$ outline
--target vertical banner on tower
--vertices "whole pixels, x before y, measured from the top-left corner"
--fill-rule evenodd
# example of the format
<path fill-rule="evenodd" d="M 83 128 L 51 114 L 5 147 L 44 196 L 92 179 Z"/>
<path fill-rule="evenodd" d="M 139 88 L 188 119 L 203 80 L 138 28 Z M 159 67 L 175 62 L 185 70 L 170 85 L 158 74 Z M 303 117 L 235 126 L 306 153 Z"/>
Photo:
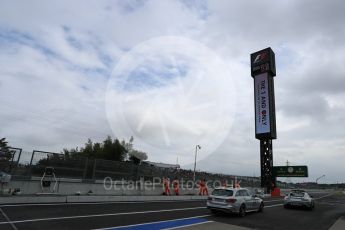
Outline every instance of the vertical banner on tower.
<path fill-rule="evenodd" d="M 263 73 L 259 75 L 258 75 L 254 78 L 255 100 L 255 110 L 256 124 L 255 131 L 256 129 L 256 134 L 261 134 L 268 133 L 271 131 L 270 124 L 270 115 L 269 96 L 268 79 L 268 75 L 267 73 Z"/>
<path fill-rule="evenodd" d="M 255 112 L 255 134 L 256 138 L 261 140 L 266 139 L 276 139 L 276 131 L 275 110 L 274 87 L 273 77 L 276 75 L 275 65 L 275 61 L 274 52 L 269 48 L 251 54 L 251 74 L 254 79 L 254 90 Z"/>

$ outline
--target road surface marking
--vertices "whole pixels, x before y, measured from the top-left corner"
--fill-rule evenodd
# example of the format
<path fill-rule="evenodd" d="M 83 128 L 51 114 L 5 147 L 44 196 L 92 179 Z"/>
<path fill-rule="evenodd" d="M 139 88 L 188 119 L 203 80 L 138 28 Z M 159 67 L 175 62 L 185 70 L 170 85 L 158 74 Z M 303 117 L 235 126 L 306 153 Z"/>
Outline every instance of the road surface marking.
<path fill-rule="evenodd" d="M 147 201 L 119 201 L 105 202 L 107 201 L 101 202 L 81 202 L 61 203 L 41 203 L 21 204 L 6 204 L 0 205 L 0 209 L 2 207 L 16 207 L 35 206 L 45 206 L 72 205 L 90 205 L 109 204 L 122 204 L 151 203 L 161 203 L 180 202 L 195 202 L 206 201 L 206 197 L 205 200 L 167 200 Z M 282 201 L 282 199 L 280 200 L 271 200 L 263 201 L 266 203 Z"/>
<path fill-rule="evenodd" d="M 316 200 L 317 200 L 327 197 L 331 196 L 335 193 L 329 193 L 331 194 L 327 194 L 327 195 L 316 198 L 313 199 Z"/>
<path fill-rule="evenodd" d="M 207 221 L 203 222 L 197 223 L 187 225 L 181 226 L 170 228 L 165 229 L 163 230 L 168 230 L 179 229 L 183 227 L 184 228 L 193 226 L 200 225 L 208 223 L 212 223 L 215 221 Z"/>
<path fill-rule="evenodd" d="M 212 222 L 204 218 L 209 216 L 211 215 L 204 215 L 202 216 L 197 216 L 184 218 L 169 220 L 150 222 L 145 223 L 130 225 L 112 227 L 97 229 L 95 230 L 122 230 L 129 229 L 127 230 L 142 229 L 151 229 L 149 230 L 158 229 L 172 229 L 190 226 L 198 224 L 199 224 L 210 222 Z"/>
<path fill-rule="evenodd" d="M 266 201 L 264 200 L 263 199 L 264 203 L 268 203 L 273 202 L 283 201 L 283 199 L 278 199 L 280 200 L 270 200 Z"/>
<path fill-rule="evenodd" d="M 0 225 L 9 224 L 16 230 L 16 227 L 13 225 L 16 223 L 34 222 L 43 221 L 57 220 L 68 219 L 89 218 L 96 217 L 117 216 L 124 215 L 130 215 L 141 214 L 152 213 L 167 212 L 182 211 L 189 210 L 204 209 L 207 207 L 201 206 L 203 207 L 182 208 L 177 209 L 155 210 L 144 211 L 134 212 L 116 213 L 94 214 L 90 215 L 72 216 L 55 217 L 45 218 L 30 219 L 22 220 L 11 221 L 2 210 L 0 207 L 0 211 L 8 221 L 6 222 L 0 222 Z M 278 206 L 282 206 L 284 204 L 275 204 L 273 205 L 265 206 L 265 208 L 269 208 Z M 332 195 L 334 194 L 330 194 L 323 196 L 315 199 L 321 199 Z M 61 204 L 40 204 L 43 205 L 63 205 Z M 145 202 L 133 202 L 136 203 L 147 203 Z M 97 203 L 98 204 L 110 204 L 108 203 Z M 119 203 L 129 203 L 127 202 L 116 202 Z M 72 203 L 75 204 L 79 204 L 77 203 Z M 97 204 L 95 203 L 91 203 L 92 204 Z M 14 206 L 18 206 L 16 205 L 11 205 Z M 68 204 L 70 203 L 65 203 Z M 205 215 L 208 216 L 210 215 Z"/>
<path fill-rule="evenodd" d="M 196 216 L 183 218 L 173 219 L 176 220 L 185 220 L 195 218 L 202 218 L 212 216 L 210 215 L 199 215 L 201 216 Z M 108 230 L 112 228 L 113 227 L 107 227 L 109 228 L 105 228 L 93 229 L 96 230 Z M 163 221 L 147 222 L 149 223 L 159 223 L 167 221 L 165 220 Z M 126 227 L 139 225 L 137 224 L 135 225 L 131 225 L 117 226 L 120 227 Z M 148 223 L 144 223 L 142 224 L 146 224 Z"/>
<path fill-rule="evenodd" d="M 264 206 L 264 208 L 276 207 L 277 206 L 282 206 L 284 204 L 276 204 L 274 205 Z"/>
<path fill-rule="evenodd" d="M 185 218 L 177 219 L 173 220 L 163 221 L 150 222 L 132 225 L 128 225 L 113 227 L 104 228 L 96 229 L 94 230 L 106 230 L 125 229 L 136 229 L 136 227 L 143 227 L 145 229 L 144 227 L 148 226 L 150 226 L 152 227 L 147 229 L 155 229 L 151 224 L 155 224 L 164 223 L 170 221 L 186 220 L 196 218 L 200 218 L 212 216 L 213 215 L 204 215 L 202 216 L 197 216 Z M 171 229 L 177 229 L 182 227 L 186 227 L 190 226 L 203 224 L 211 222 L 214 222 L 212 221 L 206 221 L 204 222 L 196 223 L 188 225 L 178 226 L 170 228 L 163 228 L 166 230 Z M 281 206 L 284 204 L 277 204 L 275 205 L 265 206 L 265 208 L 275 207 L 277 206 Z M 132 227 L 134 228 L 131 228 Z"/>
<path fill-rule="evenodd" d="M 46 206 L 65 205 L 89 205 L 108 204 L 131 204 L 150 203 L 158 203 L 185 202 L 195 202 L 206 201 L 206 197 L 205 196 L 205 200 L 164 200 L 158 201 L 160 200 L 154 201 L 120 201 L 106 202 L 108 201 L 100 202 L 81 202 L 61 203 L 43 203 L 19 204 L 8 204 L 0 205 L 0 209 L 2 207 L 11 207 L 38 206 Z"/>
<path fill-rule="evenodd" d="M 4 217 L 14 230 L 18 230 L 14 224 L 13 224 L 9 218 L 1 208 L 0 207 L 0 211 L 1 213 Z"/>
<path fill-rule="evenodd" d="M 116 213 L 95 214 L 89 215 L 73 216 L 55 217 L 47 218 L 29 219 L 25 220 L 21 220 L 5 222 L 0 222 L 0 225 L 6 224 L 17 223 L 33 222 L 44 221 L 56 220 L 67 219 L 89 218 L 94 217 L 117 216 L 124 215 L 144 214 L 149 213 L 169 212 L 178 211 L 192 210 L 199 209 L 203 209 L 207 208 L 203 206 L 203 207 L 183 208 L 176 209 L 158 210 L 144 211 L 136 212 Z"/>

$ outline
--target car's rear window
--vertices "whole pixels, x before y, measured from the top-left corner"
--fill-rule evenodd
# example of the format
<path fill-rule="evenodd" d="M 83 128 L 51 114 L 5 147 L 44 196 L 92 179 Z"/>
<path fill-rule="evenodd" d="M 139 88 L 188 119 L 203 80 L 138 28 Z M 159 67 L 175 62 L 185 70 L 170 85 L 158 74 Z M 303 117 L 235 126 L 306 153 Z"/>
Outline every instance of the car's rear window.
<path fill-rule="evenodd" d="M 295 197 L 303 197 L 304 195 L 304 193 L 291 193 L 290 196 Z"/>
<path fill-rule="evenodd" d="M 212 195 L 219 196 L 233 196 L 233 192 L 232 190 L 220 189 L 215 189 L 212 193 Z"/>

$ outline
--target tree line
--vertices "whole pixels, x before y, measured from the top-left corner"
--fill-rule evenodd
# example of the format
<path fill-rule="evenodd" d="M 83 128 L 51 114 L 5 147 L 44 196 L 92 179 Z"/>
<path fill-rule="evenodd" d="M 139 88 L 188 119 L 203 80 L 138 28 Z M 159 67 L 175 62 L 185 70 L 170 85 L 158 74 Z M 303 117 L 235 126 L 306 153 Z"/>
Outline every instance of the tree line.
<path fill-rule="evenodd" d="M 137 163 L 148 158 L 146 153 L 133 148 L 133 142 L 134 140 L 132 136 L 128 142 L 124 140 L 120 141 L 118 138 L 112 139 L 109 135 L 105 140 L 101 142 L 93 142 L 90 138 L 84 145 L 84 147 L 78 148 L 78 147 L 70 149 L 64 148 L 62 152 L 66 157 L 71 157 L 76 158 L 81 157 L 85 157 L 93 159 L 100 159 L 116 161 L 126 161 L 128 160 Z"/>
<path fill-rule="evenodd" d="M 0 172 L 3 171 L 7 172 L 8 171 L 9 171 L 11 167 L 11 163 L 10 163 L 12 159 L 13 155 L 15 152 L 11 150 L 9 145 L 5 138 L 1 138 L 0 141 Z"/>
<path fill-rule="evenodd" d="M 8 143 L 5 138 L 1 138 L 0 141 L 0 161 L 9 161 L 11 159 L 12 155 L 12 150 L 11 152 L 9 145 L 8 147 Z"/>
<path fill-rule="evenodd" d="M 132 136 L 129 141 L 122 140 L 121 142 L 118 138 L 111 139 L 111 136 L 107 136 L 106 139 L 101 142 L 94 142 L 90 139 L 85 143 L 83 147 L 79 148 L 79 147 L 69 149 L 65 147 L 61 152 L 65 158 L 74 159 L 83 158 L 96 159 L 100 159 L 116 161 L 132 161 L 135 163 L 140 163 L 140 161 L 149 159 L 146 153 L 133 148 L 133 143 L 134 139 Z M 4 137 L 0 141 L 0 162 L 8 162 L 11 158 L 13 153 L 10 151 L 10 147 Z"/>

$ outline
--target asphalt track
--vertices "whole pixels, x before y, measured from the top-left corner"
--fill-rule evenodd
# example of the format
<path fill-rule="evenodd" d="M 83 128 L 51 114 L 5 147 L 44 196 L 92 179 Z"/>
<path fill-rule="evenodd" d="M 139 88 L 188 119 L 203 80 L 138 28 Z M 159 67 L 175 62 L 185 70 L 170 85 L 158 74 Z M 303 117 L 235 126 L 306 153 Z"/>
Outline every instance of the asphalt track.
<path fill-rule="evenodd" d="M 252 229 L 302 229 L 329 229 L 338 218 L 345 215 L 345 195 L 339 193 L 323 194 L 313 194 L 316 199 L 316 207 L 313 211 L 309 211 L 301 209 L 284 209 L 282 205 L 282 199 L 272 198 L 265 199 L 265 209 L 263 213 L 249 213 L 243 218 L 228 214 L 212 215 L 205 207 L 206 201 L 191 201 L 131 202 L 95 203 L 73 204 L 44 204 L 30 205 L 26 204 L 20 205 L 0 205 L 0 229 L 9 230 L 26 229 L 24 230 L 37 229 L 105 229 L 186 229 Z"/>

